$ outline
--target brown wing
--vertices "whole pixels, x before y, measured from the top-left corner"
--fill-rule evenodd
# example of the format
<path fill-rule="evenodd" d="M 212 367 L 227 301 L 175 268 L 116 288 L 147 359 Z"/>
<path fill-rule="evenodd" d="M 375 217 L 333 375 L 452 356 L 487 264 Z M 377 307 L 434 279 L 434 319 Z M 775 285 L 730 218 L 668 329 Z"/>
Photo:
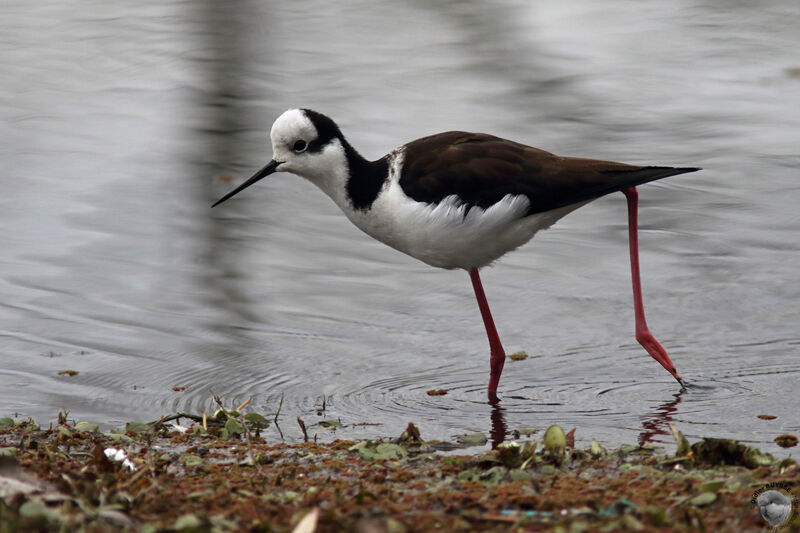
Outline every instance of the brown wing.
<path fill-rule="evenodd" d="M 451 131 L 419 139 L 406 145 L 406 156 L 399 183 L 408 196 L 420 202 L 433 203 L 455 194 L 467 205 L 486 208 L 496 203 L 508 194 L 527 196 L 531 204 L 528 215 L 600 197 L 609 193 L 665 177 L 699 170 L 695 168 L 636 166 L 606 161 L 564 157 L 508 140 L 485 134 Z"/>

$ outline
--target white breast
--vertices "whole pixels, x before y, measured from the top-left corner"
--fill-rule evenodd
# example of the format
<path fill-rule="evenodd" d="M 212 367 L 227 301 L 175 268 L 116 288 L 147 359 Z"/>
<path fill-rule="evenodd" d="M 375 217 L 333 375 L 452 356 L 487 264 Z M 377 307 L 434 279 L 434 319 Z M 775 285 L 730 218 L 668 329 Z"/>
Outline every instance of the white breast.
<path fill-rule="evenodd" d="M 390 176 L 382 191 L 368 210 L 343 209 L 350 220 L 370 236 L 394 248 L 433 266 L 448 269 L 459 268 L 466 269 L 485 266 L 530 240 L 537 231 L 548 228 L 560 218 L 588 202 L 573 205 L 525 217 L 530 201 L 523 195 L 507 195 L 502 200 L 486 209 L 464 206 L 455 195 L 446 197 L 438 204 L 420 203 L 407 196 L 398 183 L 403 161 L 403 152 L 395 152 L 390 169 Z"/>

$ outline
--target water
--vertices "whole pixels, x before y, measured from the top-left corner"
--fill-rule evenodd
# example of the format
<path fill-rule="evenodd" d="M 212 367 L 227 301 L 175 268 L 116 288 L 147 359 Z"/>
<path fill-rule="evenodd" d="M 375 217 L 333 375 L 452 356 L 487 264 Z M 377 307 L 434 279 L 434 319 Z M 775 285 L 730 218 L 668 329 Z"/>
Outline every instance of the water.
<path fill-rule="evenodd" d="M 768 3 L 649 2 L 532 3 L 311 3 L 243 2 L 234 10 L 214 2 L 145 2 L 129 7 L 96 1 L 73 6 L 57 2 L 5 2 L 0 9 L 0 145 L 4 190 L 0 220 L 0 415 L 31 416 L 46 424 L 64 407 L 73 418 L 115 426 L 181 411 L 212 410 L 211 390 L 231 405 L 249 399 L 257 412 L 274 413 L 282 396 L 281 428 L 288 441 L 301 439 L 297 415 L 321 438 L 395 436 L 412 420 L 429 440 L 480 430 L 499 442 L 514 427 L 575 426 L 579 445 L 595 437 L 608 446 L 644 440 L 672 448 L 667 424 L 674 423 L 692 439 L 705 435 L 737 438 L 786 456 L 771 440 L 778 434 L 800 432 L 796 386 L 800 371 L 800 117 L 799 6 L 787 0 Z M 435 270 L 371 240 L 349 224 L 325 195 L 300 178 L 281 173 L 212 211 L 210 204 L 270 159 L 267 130 L 284 108 L 310 106 L 334 117 L 353 144 L 371 159 L 418 136 L 454 128 L 494 133 L 560 153 L 632 162 L 704 167 L 704 171 L 641 187 L 640 215 L 643 281 L 649 324 L 692 387 L 686 393 L 634 342 L 624 197 L 614 194 L 579 210 L 482 275 L 507 352 L 526 350 L 531 358 L 506 364 L 498 404 L 487 405 L 488 346 L 466 273 Z M 334 433 L 313 425 L 324 417 L 355 425 Z M 425 391 L 442 388 L 448 395 L 430 398 Z M 779 416 L 772 422 L 755 418 L 763 412 Z"/>

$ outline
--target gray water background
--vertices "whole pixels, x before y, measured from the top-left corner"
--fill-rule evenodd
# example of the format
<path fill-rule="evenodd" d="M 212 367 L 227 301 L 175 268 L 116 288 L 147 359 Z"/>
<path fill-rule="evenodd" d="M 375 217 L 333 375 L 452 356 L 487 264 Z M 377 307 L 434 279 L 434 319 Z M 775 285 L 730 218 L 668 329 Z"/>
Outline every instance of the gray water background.
<path fill-rule="evenodd" d="M 615 1 L 535 2 L 223 2 L 8 2 L 0 5 L 0 180 L 0 416 L 31 416 L 47 425 L 62 407 L 74 418 L 115 426 L 181 411 L 214 410 L 210 390 L 231 406 L 252 398 L 251 409 L 272 414 L 283 396 L 280 425 L 288 442 L 302 438 L 294 419 L 299 415 L 319 438 L 393 436 L 413 420 L 428 440 L 481 430 L 497 442 L 515 427 L 575 426 L 579 446 L 595 437 L 607 445 L 646 441 L 671 447 L 670 422 L 689 436 L 733 437 L 787 455 L 771 442 L 777 434 L 800 432 L 800 111 L 800 5 L 796 2 Z M 583 207 L 482 275 L 505 349 L 530 353 L 528 360 L 506 363 L 498 405 L 487 405 L 488 345 L 466 273 L 435 270 L 372 240 L 352 226 L 327 197 L 303 179 L 281 173 L 212 211 L 210 204 L 269 160 L 268 130 L 286 107 L 315 108 L 335 118 L 353 145 L 372 159 L 416 137 L 450 129 L 490 132 L 562 154 L 649 164 L 704 167 L 703 171 L 640 187 L 640 240 L 645 302 L 650 326 L 693 388 L 679 395 L 675 381 L 634 342 L 624 196 L 612 195 Z M 325 417 L 351 425 L 334 433 L 314 425 Z M 429 397 L 429 389 L 448 389 L 447 396 Z M 779 416 L 774 422 L 757 419 L 762 412 Z"/>

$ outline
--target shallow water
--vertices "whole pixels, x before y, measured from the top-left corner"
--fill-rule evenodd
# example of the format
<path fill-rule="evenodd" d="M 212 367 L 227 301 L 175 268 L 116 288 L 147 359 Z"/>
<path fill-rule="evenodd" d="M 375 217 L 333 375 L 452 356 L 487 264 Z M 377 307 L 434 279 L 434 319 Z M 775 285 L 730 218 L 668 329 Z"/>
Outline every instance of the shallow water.
<path fill-rule="evenodd" d="M 0 9 L 0 141 L 5 189 L 0 214 L 0 408 L 0 415 L 32 416 L 46 424 L 63 407 L 75 418 L 114 426 L 180 411 L 212 410 L 211 390 L 232 405 L 249 399 L 257 412 L 274 413 L 282 396 L 281 427 L 288 441 L 302 438 L 294 420 L 299 415 L 321 438 L 396 435 L 412 420 L 429 440 L 482 430 L 497 442 L 515 427 L 575 426 L 579 444 L 595 437 L 608 446 L 642 440 L 671 447 L 670 422 L 689 436 L 734 437 L 785 455 L 771 440 L 780 433 L 800 431 L 796 386 L 800 373 L 800 78 L 800 5 L 789 1 L 758 4 L 689 2 L 605 2 L 538 3 L 349 3 L 244 3 L 235 11 L 213 2 L 140 3 L 129 9 L 107 3 L 5 2 Z M 415 137 L 449 129 L 486 131 L 564 154 L 705 169 L 641 187 L 640 240 L 647 321 L 691 386 L 685 393 L 634 341 L 624 196 L 605 197 L 577 211 L 482 275 L 506 351 L 525 350 L 531 358 L 506 364 L 498 404 L 487 404 L 488 346 L 466 273 L 434 270 L 361 235 L 322 193 L 300 178 L 281 173 L 212 211 L 210 204 L 269 160 L 268 128 L 284 108 L 308 106 L 331 115 L 362 154 L 374 158 Z M 323 417 L 357 425 L 335 434 L 312 425 Z M 442 387 L 448 395 L 430 398 L 425 391 Z M 755 418 L 763 412 L 779 416 L 773 422 Z"/>

